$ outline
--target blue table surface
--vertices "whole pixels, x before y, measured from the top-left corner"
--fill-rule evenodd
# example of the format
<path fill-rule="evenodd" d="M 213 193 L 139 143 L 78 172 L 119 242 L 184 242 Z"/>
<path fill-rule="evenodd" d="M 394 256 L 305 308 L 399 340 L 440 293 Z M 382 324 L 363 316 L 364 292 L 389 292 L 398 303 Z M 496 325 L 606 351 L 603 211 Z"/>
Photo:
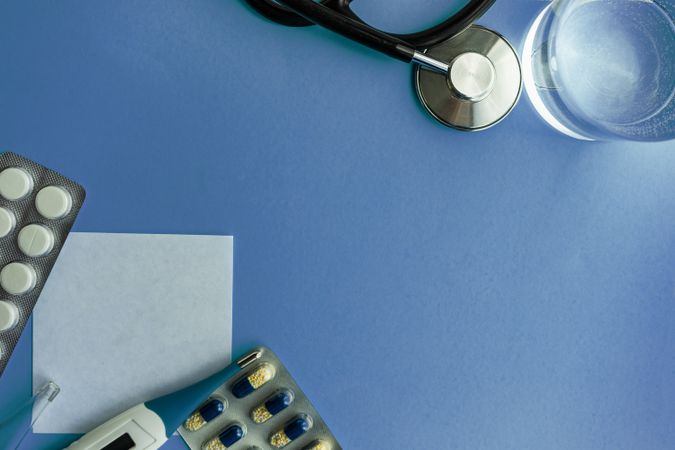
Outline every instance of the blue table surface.
<path fill-rule="evenodd" d="M 0 5 L 0 144 L 82 182 L 89 194 L 74 231 L 225 234 L 235 235 L 234 354 L 256 344 L 267 344 L 279 354 L 346 449 L 673 449 L 675 442 L 675 143 L 582 143 L 555 133 L 538 118 L 525 95 L 505 122 L 478 134 L 446 129 L 423 112 L 412 90 L 410 67 L 318 29 L 289 29 L 264 21 L 239 0 L 58 1 L 6 0 Z M 357 8 L 367 17 L 393 30 L 414 29 L 450 12 L 462 2 L 406 0 L 370 0 Z M 499 1 L 480 22 L 501 32 L 521 49 L 525 30 L 544 3 L 536 0 Z M 7 408 L 30 394 L 31 348 L 29 327 L 0 384 L 0 403 Z M 26 448 L 58 448 L 69 436 L 30 435 Z M 183 449 L 175 437 L 165 448 Z"/>

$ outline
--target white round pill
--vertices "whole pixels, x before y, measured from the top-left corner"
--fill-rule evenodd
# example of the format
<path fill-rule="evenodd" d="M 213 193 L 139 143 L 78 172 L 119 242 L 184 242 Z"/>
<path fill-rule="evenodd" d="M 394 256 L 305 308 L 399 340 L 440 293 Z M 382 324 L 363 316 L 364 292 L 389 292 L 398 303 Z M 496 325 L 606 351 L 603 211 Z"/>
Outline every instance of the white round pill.
<path fill-rule="evenodd" d="M 72 206 L 72 199 L 68 191 L 61 187 L 57 186 L 47 186 L 39 191 L 36 197 L 35 203 L 38 211 L 43 217 L 50 219 L 57 219 L 67 215 Z"/>
<path fill-rule="evenodd" d="M 39 224 L 30 224 L 21 229 L 18 235 L 18 245 L 21 251 L 26 255 L 32 257 L 40 257 L 50 252 L 54 244 L 54 233 L 48 228 Z"/>
<path fill-rule="evenodd" d="M 14 215 L 12 212 L 5 208 L 0 207 L 0 238 L 4 237 L 9 234 L 16 224 L 16 220 Z"/>
<path fill-rule="evenodd" d="M 19 318 L 19 312 L 17 307 L 12 303 L 6 301 L 0 300 L 0 332 L 9 330 L 17 325 Z"/>
<path fill-rule="evenodd" d="M 3 267 L 0 273 L 0 284 L 5 291 L 10 294 L 15 295 L 23 294 L 31 290 L 35 286 L 37 277 L 34 268 L 27 264 L 19 262 L 13 262 Z"/>
<path fill-rule="evenodd" d="M 33 182 L 32 178 L 25 170 L 15 167 L 11 167 L 0 172 L 0 195 L 4 198 L 11 201 L 18 200 L 27 195 L 33 189 Z"/>

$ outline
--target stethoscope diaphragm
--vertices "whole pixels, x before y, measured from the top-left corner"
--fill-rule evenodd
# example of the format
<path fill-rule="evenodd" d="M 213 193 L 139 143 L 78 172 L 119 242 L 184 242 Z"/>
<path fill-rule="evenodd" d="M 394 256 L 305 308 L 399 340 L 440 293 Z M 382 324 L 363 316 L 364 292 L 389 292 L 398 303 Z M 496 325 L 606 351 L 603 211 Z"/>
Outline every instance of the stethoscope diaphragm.
<path fill-rule="evenodd" d="M 502 36 L 495 32 L 480 26 L 472 25 L 459 34 L 426 50 L 425 54 L 437 60 L 447 62 L 449 66 L 447 75 L 426 69 L 418 65 L 415 69 L 415 86 L 419 99 L 430 114 L 442 123 L 453 128 L 469 131 L 482 130 L 499 122 L 510 112 L 519 99 L 522 83 L 520 64 L 516 51 Z"/>

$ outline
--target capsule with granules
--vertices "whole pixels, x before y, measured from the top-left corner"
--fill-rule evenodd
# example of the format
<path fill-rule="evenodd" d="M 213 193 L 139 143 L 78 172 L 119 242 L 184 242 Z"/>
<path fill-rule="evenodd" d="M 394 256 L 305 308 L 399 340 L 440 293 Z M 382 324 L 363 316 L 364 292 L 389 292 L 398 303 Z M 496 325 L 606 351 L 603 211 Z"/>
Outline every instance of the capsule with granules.
<path fill-rule="evenodd" d="M 239 398 L 243 398 L 258 389 L 274 377 L 274 371 L 272 367 L 268 365 L 262 365 L 247 376 L 236 382 L 232 387 L 232 392 L 235 397 Z"/>
<path fill-rule="evenodd" d="M 275 415 L 287 408 L 293 401 L 294 397 L 292 393 L 286 389 L 271 396 L 263 403 L 252 410 L 251 417 L 254 422 L 260 424 L 265 422 L 272 418 Z"/>
<path fill-rule="evenodd" d="M 297 417 L 285 425 L 283 429 L 279 430 L 270 437 L 270 444 L 275 448 L 282 448 L 301 436 L 312 427 L 312 421 L 310 417 L 303 415 Z"/>
<path fill-rule="evenodd" d="M 303 450 L 329 450 L 330 448 L 326 442 L 318 440 L 313 442 L 309 445 L 303 448 Z"/>
<path fill-rule="evenodd" d="M 203 446 L 203 450 L 224 450 L 232 446 L 244 437 L 245 433 L 243 428 L 239 424 L 234 424 L 227 428 L 217 436 L 206 442 Z"/>
<path fill-rule="evenodd" d="M 225 408 L 225 404 L 220 399 L 211 399 L 196 411 L 185 421 L 184 428 L 189 431 L 196 431 L 200 429 L 208 423 L 220 416 Z"/>

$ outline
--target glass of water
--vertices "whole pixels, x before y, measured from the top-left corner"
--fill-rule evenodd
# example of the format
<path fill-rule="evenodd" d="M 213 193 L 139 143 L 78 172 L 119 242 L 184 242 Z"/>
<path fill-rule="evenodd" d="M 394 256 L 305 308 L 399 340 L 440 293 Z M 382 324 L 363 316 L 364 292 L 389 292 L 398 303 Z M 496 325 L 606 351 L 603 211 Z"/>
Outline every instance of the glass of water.
<path fill-rule="evenodd" d="M 545 121 L 559 131 L 575 138 L 589 140 L 607 140 L 624 139 L 646 141 L 661 141 L 675 138 L 675 10 L 675 0 L 555 0 L 548 3 L 532 25 L 525 40 L 523 55 L 523 63 L 525 87 L 532 104 Z"/>

